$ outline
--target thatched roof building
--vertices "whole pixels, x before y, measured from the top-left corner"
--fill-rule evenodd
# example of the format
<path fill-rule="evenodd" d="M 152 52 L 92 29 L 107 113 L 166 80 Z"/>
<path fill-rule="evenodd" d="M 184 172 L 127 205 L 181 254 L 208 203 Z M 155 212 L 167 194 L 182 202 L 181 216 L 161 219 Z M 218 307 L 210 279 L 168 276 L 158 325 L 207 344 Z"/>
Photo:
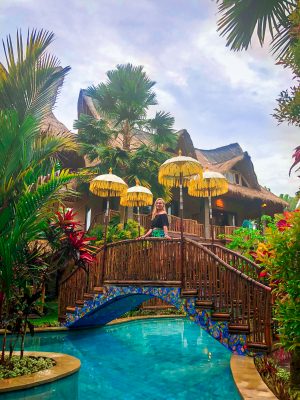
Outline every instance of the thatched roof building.
<path fill-rule="evenodd" d="M 207 150 L 195 148 L 192 140 L 187 130 L 184 129 L 177 132 L 178 138 L 178 149 L 181 149 L 183 155 L 187 155 L 198 159 L 203 166 L 215 171 L 223 173 L 229 181 L 229 192 L 225 195 L 221 196 L 221 201 L 217 198 L 214 199 L 213 204 L 214 223 L 218 225 L 241 225 L 244 219 L 256 218 L 264 213 L 271 214 L 282 212 L 287 203 L 260 185 L 257 178 L 251 158 L 247 152 L 244 152 L 238 143 L 229 144 L 229 145 Z M 204 199 L 189 198 L 186 196 L 187 209 L 185 217 L 190 218 L 197 219 L 203 222 L 204 216 Z M 82 113 L 101 118 L 91 98 L 86 95 L 84 90 L 81 90 L 79 95 L 78 104 L 78 118 Z M 134 139 L 132 148 L 134 149 L 143 143 L 149 143 L 151 140 L 150 133 L 137 130 Z M 178 210 L 177 197 L 175 191 L 172 203 L 172 213 L 176 215 Z M 120 138 L 117 138 L 113 145 L 121 145 Z"/>

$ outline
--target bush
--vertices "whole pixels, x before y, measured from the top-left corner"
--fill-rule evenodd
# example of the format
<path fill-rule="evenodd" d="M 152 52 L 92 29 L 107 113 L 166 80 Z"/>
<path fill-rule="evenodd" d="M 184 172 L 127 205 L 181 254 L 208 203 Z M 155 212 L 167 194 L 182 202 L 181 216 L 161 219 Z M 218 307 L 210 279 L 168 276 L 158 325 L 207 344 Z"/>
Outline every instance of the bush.
<path fill-rule="evenodd" d="M 55 365 L 55 361 L 50 358 L 42 357 L 26 356 L 22 358 L 18 356 L 13 356 L 9 362 L 8 361 L 8 356 L 5 361 L 7 361 L 4 365 L 0 365 L 0 379 L 4 379 L 11 378 L 19 376 L 26 375 L 53 367 Z"/>
<path fill-rule="evenodd" d="M 128 219 L 127 223 L 123 226 L 122 224 L 118 223 L 118 220 L 114 220 L 110 221 L 107 231 L 107 243 L 110 243 L 128 239 L 136 239 L 139 235 L 138 223 L 132 219 Z M 99 246 L 104 243 L 104 238 L 103 240 L 105 228 L 103 225 L 97 225 L 89 231 L 90 236 L 96 237 L 95 245 Z M 144 232 L 144 228 L 140 226 L 140 234 L 142 235 Z"/>

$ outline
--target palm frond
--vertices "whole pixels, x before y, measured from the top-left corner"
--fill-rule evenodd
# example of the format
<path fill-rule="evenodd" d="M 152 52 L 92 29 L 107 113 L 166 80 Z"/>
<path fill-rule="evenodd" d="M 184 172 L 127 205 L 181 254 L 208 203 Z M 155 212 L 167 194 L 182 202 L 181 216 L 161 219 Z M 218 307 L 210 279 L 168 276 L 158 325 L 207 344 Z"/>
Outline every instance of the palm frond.
<path fill-rule="evenodd" d="M 33 30 L 27 34 L 26 49 L 24 49 L 22 36 L 21 32 L 17 32 L 16 56 L 15 50 L 11 36 L 7 36 L 6 43 L 3 40 L 3 45 L 7 67 L 1 65 L 0 82 L 0 109 L 13 109 L 17 110 L 21 121 L 29 114 L 40 120 L 50 111 L 56 100 L 56 96 L 63 79 L 70 69 L 70 67 L 61 68 L 59 60 L 55 57 L 50 55 L 45 52 L 47 48 L 53 40 L 53 33 L 42 30 Z"/>
<path fill-rule="evenodd" d="M 226 36 L 227 44 L 232 50 L 238 50 L 247 49 L 251 43 L 251 40 L 256 28 L 258 38 L 261 45 L 264 43 L 267 29 L 273 39 L 280 34 L 282 27 L 287 28 L 290 26 L 289 16 L 297 5 L 297 0 L 218 0 L 221 17 L 218 23 L 218 30 L 222 36 Z"/>

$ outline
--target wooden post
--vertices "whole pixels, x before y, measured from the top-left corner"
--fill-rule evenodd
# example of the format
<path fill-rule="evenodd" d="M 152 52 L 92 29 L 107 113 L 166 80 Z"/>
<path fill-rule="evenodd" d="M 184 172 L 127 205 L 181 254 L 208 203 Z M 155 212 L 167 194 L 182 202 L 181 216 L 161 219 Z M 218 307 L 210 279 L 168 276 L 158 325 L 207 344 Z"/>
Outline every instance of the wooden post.
<path fill-rule="evenodd" d="M 108 194 L 106 210 L 105 215 L 105 226 L 104 235 L 103 254 L 102 267 L 101 280 L 100 284 L 102 285 L 104 283 L 105 271 L 105 263 L 107 244 L 107 235 L 109 216 L 110 198 L 110 190 L 108 190 Z"/>
<path fill-rule="evenodd" d="M 138 220 L 138 237 L 140 237 L 140 215 L 139 206 L 137 206 L 137 210 Z"/>
<path fill-rule="evenodd" d="M 213 224 L 212 215 L 212 211 L 211 196 L 210 189 L 208 186 L 208 191 L 209 197 L 208 195 L 209 211 L 210 228 L 211 230 L 211 240 L 213 244 L 214 242 L 214 233 Z"/>
<path fill-rule="evenodd" d="M 180 181 L 179 185 L 180 189 L 180 255 L 181 275 L 181 285 L 183 289 L 184 287 L 184 282 L 185 278 L 184 273 L 184 247 L 183 228 L 183 174 L 181 171 L 180 176 Z"/>

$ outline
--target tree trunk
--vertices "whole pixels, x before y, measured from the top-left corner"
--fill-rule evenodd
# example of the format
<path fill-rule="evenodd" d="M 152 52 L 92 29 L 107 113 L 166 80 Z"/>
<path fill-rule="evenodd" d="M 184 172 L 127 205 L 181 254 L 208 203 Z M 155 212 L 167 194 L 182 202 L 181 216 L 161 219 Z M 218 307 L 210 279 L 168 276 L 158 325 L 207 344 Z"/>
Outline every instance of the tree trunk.
<path fill-rule="evenodd" d="M 128 121 L 125 121 L 125 122 L 124 126 L 122 130 L 123 138 L 123 149 L 126 150 L 130 150 L 131 141 L 130 134 L 130 127 Z"/>
<path fill-rule="evenodd" d="M 297 389 L 300 390 L 300 348 L 298 347 L 292 352 L 291 356 L 290 369 L 291 376 L 290 374 L 291 380 L 291 386 L 293 389 Z"/>

